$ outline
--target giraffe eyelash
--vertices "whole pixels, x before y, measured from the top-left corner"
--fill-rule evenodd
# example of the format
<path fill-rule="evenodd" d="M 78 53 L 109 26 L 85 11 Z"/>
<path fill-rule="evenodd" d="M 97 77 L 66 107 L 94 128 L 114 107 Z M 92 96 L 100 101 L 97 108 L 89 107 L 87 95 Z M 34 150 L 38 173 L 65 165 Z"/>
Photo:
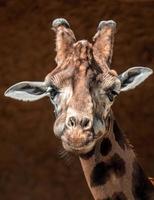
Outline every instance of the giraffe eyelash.
<path fill-rule="evenodd" d="M 113 102 L 114 97 L 115 97 L 119 94 L 114 90 L 108 90 L 106 93 L 106 94 L 111 102 L 112 100 Z"/>

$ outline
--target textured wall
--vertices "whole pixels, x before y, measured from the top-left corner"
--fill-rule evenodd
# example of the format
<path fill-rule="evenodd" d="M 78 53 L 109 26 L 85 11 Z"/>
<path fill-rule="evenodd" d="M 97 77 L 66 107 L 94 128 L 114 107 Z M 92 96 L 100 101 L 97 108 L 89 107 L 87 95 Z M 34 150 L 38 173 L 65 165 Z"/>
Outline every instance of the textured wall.
<path fill-rule="evenodd" d="M 78 159 L 74 158 L 68 167 L 65 161 L 59 158 L 58 152 L 61 148 L 61 144 L 55 137 L 52 132 L 53 120 L 54 120 L 53 111 L 48 99 L 44 99 L 37 102 L 31 103 L 18 102 L 10 99 L 4 98 L 3 94 L 6 88 L 16 82 L 24 80 L 43 80 L 46 74 L 55 66 L 54 59 L 55 54 L 54 35 L 50 30 L 51 20 L 57 17 L 65 17 L 70 23 L 78 39 L 86 38 L 91 39 L 95 32 L 99 21 L 103 19 L 112 19 L 116 21 L 118 25 L 118 31 L 116 35 L 113 62 L 112 66 L 120 73 L 129 67 L 137 65 L 149 66 L 154 69 L 154 31 L 153 27 L 154 11 L 154 2 L 149 0 L 120 0 L 111 1 L 109 0 L 82 1 L 68 0 L 51 1 L 47 0 L 0 0 L 0 87 L 0 125 L 1 129 L 0 134 L 0 200 L 49 200 L 53 199 L 60 200 L 92 199 L 84 179 Z M 119 123 L 134 145 L 140 161 L 149 175 L 154 176 L 154 158 L 153 143 L 154 135 L 153 131 L 154 117 L 154 108 L 153 104 L 154 92 L 154 76 L 151 76 L 143 85 L 139 86 L 136 90 L 121 94 L 114 107 L 115 113 L 118 119 Z"/>

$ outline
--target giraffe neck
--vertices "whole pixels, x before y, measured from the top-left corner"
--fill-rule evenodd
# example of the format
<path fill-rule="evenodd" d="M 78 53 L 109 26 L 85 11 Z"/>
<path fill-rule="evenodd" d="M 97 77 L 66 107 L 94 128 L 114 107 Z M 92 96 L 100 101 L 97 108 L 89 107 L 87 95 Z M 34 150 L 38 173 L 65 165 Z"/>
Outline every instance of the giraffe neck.
<path fill-rule="evenodd" d="M 93 150 L 85 155 L 80 156 L 80 160 L 83 171 L 88 185 L 93 196 L 95 200 L 154 200 L 154 189 L 151 183 L 145 175 L 142 169 L 136 160 L 134 152 L 131 146 L 125 137 L 120 131 L 115 120 L 112 119 L 112 125 L 110 130 L 103 139 L 99 140 L 96 144 Z"/>

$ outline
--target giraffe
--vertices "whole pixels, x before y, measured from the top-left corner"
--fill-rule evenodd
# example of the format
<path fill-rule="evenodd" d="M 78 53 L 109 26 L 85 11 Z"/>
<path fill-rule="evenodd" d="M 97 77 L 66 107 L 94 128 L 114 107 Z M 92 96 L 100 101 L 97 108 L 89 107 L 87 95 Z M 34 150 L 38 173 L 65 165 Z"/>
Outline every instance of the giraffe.
<path fill-rule="evenodd" d="M 5 95 L 14 99 L 26 101 L 35 101 L 47 96 L 49 97 L 55 109 L 55 116 L 56 118 L 53 129 L 56 136 L 61 139 L 63 147 L 66 151 L 74 153 L 78 156 L 89 188 L 95 200 L 154 200 L 154 188 L 152 184 L 152 180 L 148 179 L 138 161 L 131 145 L 125 136 L 121 131 L 114 117 L 111 107 L 115 99 L 120 93 L 133 89 L 151 75 L 153 71 L 149 68 L 140 66 L 130 68 L 118 76 L 116 71 L 110 68 L 113 50 L 114 35 L 116 30 L 116 24 L 113 20 L 102 21 L 99 23 L 96 34 L 94 35 L 92 44 L 86 40 L 77 41 L 73 32 L 70 27 L 69 23 L 63 18 L 53 20 L 52 27 L 56 34 L 56 56 L 55 60 L 57 64 L 56 68 L 47 75 L 44 80 L 39 82 L 35 81 L 25 81 L 17 83 L 6 90 Z"/>

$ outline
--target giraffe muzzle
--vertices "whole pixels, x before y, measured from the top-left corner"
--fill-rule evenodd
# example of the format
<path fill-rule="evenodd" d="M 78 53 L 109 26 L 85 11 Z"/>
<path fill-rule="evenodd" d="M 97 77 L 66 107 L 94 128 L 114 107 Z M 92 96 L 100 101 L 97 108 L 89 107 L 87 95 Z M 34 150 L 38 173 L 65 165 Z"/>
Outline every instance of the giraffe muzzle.
<path fill-rule="evenodd" d="M 69 129 L 65 131 L 61 137 L 62 142 L 65 149 L 65 150 L 73 152 L 77 152 L 81 153 L 86 152 L 90 148 L 94 141 L 94 135 L 92 131 L 82 131 L 84 130 L 80 127 L 76 127 L 71 130 Z"/>

